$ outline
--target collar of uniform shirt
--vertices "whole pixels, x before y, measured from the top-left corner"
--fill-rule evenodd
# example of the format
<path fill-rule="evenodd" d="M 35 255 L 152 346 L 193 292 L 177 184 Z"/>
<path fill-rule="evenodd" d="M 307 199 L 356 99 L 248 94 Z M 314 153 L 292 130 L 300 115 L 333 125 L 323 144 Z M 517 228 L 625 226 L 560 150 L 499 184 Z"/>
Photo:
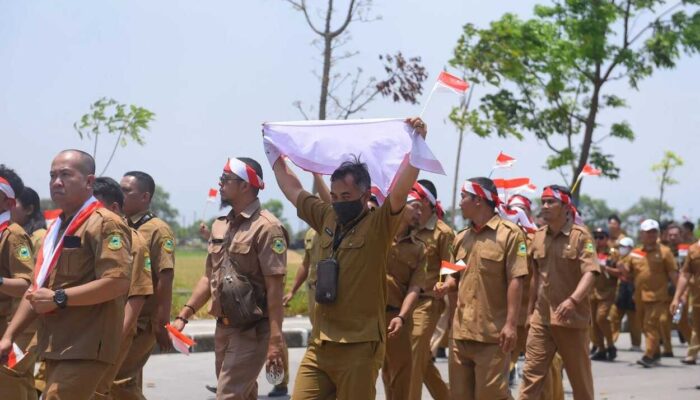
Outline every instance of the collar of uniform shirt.
<path fill-rule="evenodd" d="M 261 208 L 261 204 L 258 198 L 256 200 L 250 203 L 244 210 L 239 213 L 239 216 L 245 219 L 251 218 L 253 214 Z M 230 222 L 236 219 L 235 210 L 232 209 L 228 214 L 227 218 Z"/>
<path fill-rule="evenodd" d="M 435 230 L 435 229 L 437 225 L 438 218 L 437 214 L 433 213 L 423 226 L 421 226 L 418 230 L 427 229 L 431 231 Z"/>
<path fill-rule="evenodd" d="M 472 229 L 477 233 L 481 232 L 485 227 L 489 227 L 490 229 L 495 230 L 496 229 L 498 225 L 498 220 L 500 217 L 495 212 L 491 219 L 485 224 L 481 226 L 476 226 L 476 225 L 472 223 Z"/>
<path fill-rule="evenodd" d="M 138 223 L 141 219 L 142 218 L 147 214 L 149 210 L 146 210 L 144 211 L 133 215 L 128 219 L 134 224 Z"/>
<path fill-rule="evenodd" d="M 554 233 L 552 231 L 551 227 L 547 226 L 547 233 L 553 235 L 559 234 L 560 233 L 566 236 L 569 236 L 570 234 L 571 229 L 573 225 L 573 221 L 567 217 L 567 221 L 558 232 Z"/>

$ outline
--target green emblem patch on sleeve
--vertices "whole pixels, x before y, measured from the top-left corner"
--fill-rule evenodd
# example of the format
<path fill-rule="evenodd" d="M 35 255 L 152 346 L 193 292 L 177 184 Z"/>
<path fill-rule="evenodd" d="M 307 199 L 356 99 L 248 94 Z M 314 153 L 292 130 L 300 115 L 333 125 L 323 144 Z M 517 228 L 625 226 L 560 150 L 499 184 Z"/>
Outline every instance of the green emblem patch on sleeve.
<path fill-rule="evenodd" d="M 285 241 L 281 238 L 275 238 L 272 243 L 271 247 L 274 252 L 278 254 L 281 254 L 285 252 L 287 248 Z"/>
<path fill-rule="evenodd" d="M 166 238 L 163 242 L 162 246 L 164 250 L 168 252 L 168 253 L 172 253 L 174 250 L 174 240 L 171 238 Z"/>
<path fill-rule="evenodd" d="M 19 260 L 23 261 L 27 261 L 31 259 L 31 253 L 28 247 L 24 245 L 23 245 L 18 248 L 17 252 L 17 256 Z"/>
<path fill-rule="evenodd" d="M 150 254 L 147 252 L 146 251 L 144 258 L 145 256 L 144 265 L 144 270 L 148 272 L 151 272 L 151 268 L 152 262 L 151 264 Z"/>
<path fill-rule="evenodd" d="M 593 253 L 595 249 L 594 248 L 593 243 L 587 240 L 584 246 L 584 251 L 591 253 Z"/>
<path fill-rule="evenodd" d="M 121 236 L 118 234 L 111 234 L 108 239 L 108 248 L 111 250 L 115 251 L 121 249 L 123 246 L 123 242 Z"/>
<path fill-rule="evenodd" d="M 523 242 L 521 242 L 518 246 L 517 255 L 520 256 L 527 256 L 527 247 L 525 243 Z"/>

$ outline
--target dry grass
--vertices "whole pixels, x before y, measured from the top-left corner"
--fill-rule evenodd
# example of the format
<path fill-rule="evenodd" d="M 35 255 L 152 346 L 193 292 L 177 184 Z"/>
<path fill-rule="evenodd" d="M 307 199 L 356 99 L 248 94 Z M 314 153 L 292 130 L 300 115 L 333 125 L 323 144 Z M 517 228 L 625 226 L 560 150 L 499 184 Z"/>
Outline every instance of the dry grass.
<path fill-rule="evenodd" d="M 206 255 L 206 251 L 202 250 L 198 250 L 178 249 L 176 255 L 176 263 L 173 293 L 173 302 L 171 312 L 171 317 L 174 318 L 189 298 L 192 290 L 195 285 L 204 273 Z M 306 290 L 304 285 L 299 291 L 288 307 L 284 310 L 286 315 L 307 314 Z M 291 250 L 288 253 L 288 263 L 286 280 L 287 290 L 291 287 L 296 273 L 302 261 L 302 253 Z M 201 308 L 196 315 L 194 319 L 207 318 L 212 318 L 207 312 L 207 306 Z"/>

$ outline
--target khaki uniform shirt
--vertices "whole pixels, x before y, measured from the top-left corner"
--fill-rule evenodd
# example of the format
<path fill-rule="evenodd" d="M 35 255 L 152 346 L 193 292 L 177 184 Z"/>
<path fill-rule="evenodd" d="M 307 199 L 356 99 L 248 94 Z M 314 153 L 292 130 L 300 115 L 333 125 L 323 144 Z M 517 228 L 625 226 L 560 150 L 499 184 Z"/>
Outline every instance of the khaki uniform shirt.
<path fill-rule="evenodd" d="M 48 278 L 47 287 L 53 290 L 61 288 L 65 289 L 82 285 L 103 278 L 130 279 L 132 265 L 131 246 L 131 231 L 119 216 L 103 208 L 98 208 L 77 230 L 73 236 L 77 240 L 68 241 L 64 239 L 64 246 L 56 265 Z M 126 295 L 100 304 L 89 306 L 69 306 L 64 309 L 58 309 L 51 313 L 40 315 L 39 342 L 39 349 L 45 349 L 43 357 L 50 360 L 71 359 L 96 360 L 112 364 L 116 361 L 120 347 Z M 68 225 L 66 220 L 62 229 Z"/>
<path fill-rule="evenodd" d="M 605 269 L 605 261 L 610 259 L 613 263 L 616 263 L 618 258 L 618 254 L 616 250 L 612 249 L 607 249 L 605 252 L 597 254 L 597 258 L 601 272 L 596 278 L 593 291 L 591 296 L 594 300 L 613 302 L 615 301 L 618 282 L 618 278 L 607 273 Z"/>
<path fill-rule="evenodd" d="M 412 234 L 410 234 L 396 240 L 391 248 L 387 264 L 387 305 L 396 308 L 401 308 L 403 301 L 407 294 L 410 287 L 414 286 L 423 287 L 425 279 L 426 259 L 426 250 L 424 244 Z"/>
<path fill-rule="evenodd" d="M 210 238 L 208 244 L 208 253 L 205 266 L 205 273 L 209 280 L 210 288 L 211 301 L 209 305 L 208 313 L 215 317 L 223 317 L 219 295 L 219 285 L 221 281 L 221 266 L 225 256 L 224 245 L 224 241 L 226 233 L 228 229 L 228 221 L 225 215 L 216 219 L 212 225 Z"/>
<path fill-rule="evenodd" d="M 286 275 L 288 234 L 279 220 L 271 213 L 261 208 L 259 200 L 255 200 L 236 217 L 233 209 L 227 216 L 229 230 L 226 235 L 230 235 L 230 244 L 226 252 L 237 272 L 249 278 L 256 294 L 266 294 L 265 276 Z M 263 315 L 268 316 L 267 308 L 263 308 Z M 221 273 L 220 268 L 216 272 Z"/>
<path fill-rule="evenodd" d="M 532 323 L 560 326 L 572 328 L 587 328 L 591 317 L 589 298 L 580 299 L 570 319 L 563 320 L 555 316 L 555 309 L 575 291 L 583 275 L 589 272 L 600 273 L 592 238 L 588 230 L 584 226 L 576 225 L 570 220 L 561 230 L 555 234 L 550 231 L 548 226 L 544 226 L 538 229 L 533 240 L 531 251 L 535 273 L 539 274 L 540 285 L 535 310 L 531 318 Z"/>
<path fill-rule="evenodd" d="M 452 255 L 451 250 L 455 235 L 454 231 L 445 223 L 437 218 L 437 214 L 433 214 L 426 224 L 420 229 L 416 235 L 418 239 L 425 243 L 427 264 L 426 269 L 426 277 L 421 292 L 424 295 L 432 296 L 434 287 L 439 280 L 439 273 L 442 261 L 449 261 Z"/>
<path fill-rule="evenodd" d="M 670 296 L 668 291 L 669 273 L 673 271 L 677 271 L 677 264 L 672 252 L 666 245 L 656 244 L 653 249 L 649 251 L 643 250 L 647 256 L 641 256 L 634 254 L 627 258 L 627 264 L 626 264 L 633 276 L 635 287 L 635 301 L 649 302 L 670 301 Z"/>
<path fill-rule="evenodd" d="M 521 305 L 520 312 L 518 319 L 518 326 L 526 326 L 529 316 L 529 305 L 531 281 L 533 270 L 533 261 L 531 256 L 531 252 L 528 252 L 527 260 L 528 274 L 523 280 L 523 288 Z M 534 233 L 524 233 L 526 245 L 528 249 L 530 248 L 534 237 Z"/>
<path fill-rule="evenodd" d="M 319 241 L 317 232 L 312 229 L 308 229 L 305 235 L 304 242 L 304 261 L 309 267 L 307 279 L 307 284 L 310 289 L 315 289 L 317 276 L 317 265 L 321 258 Z"/>
<path fill-rule="evenodd" d="M 615 249 L 615 250 L 619 249 L 620 245 L 620 240 L 628 236 L 621 232 L 620 233 L 616 239 L 611 239 L 613 238 L 608 239 L 608 247 L 611 249 Z"/>
<path fill-rule="evenodd" d="M 137 228 L 145 242 L 149 250 L 149 256 L 151 263 L 151 274 L 154 294 L 155 294 L 158 282 L 160 272 L 169 269 L 174 269 L 175 261 L 175 242 L 174 235 L 168 224 L 159 218 L 154 217 Z M 157 296 L 153 295 L 148 297 L 142 309 L 138 319 L 138 327 L 145 330 L 149 328 L 151 322 L 156 316 L 158 304 Z M 138 223 L 145 213 L 141 213 L 131 217 L 129 222 L 133 225 Z"/>
<path fill-rule="evenodd" d="M 689 289 L 688 288 L 693 307 L 700 307 L 700 242 L 696 242 L 691 245 L 688 251 L 688 254 L 685 259 L 681 272 L 685 274 L 690 274 Z M 696 318 L 695 313 L 693 313 L 693 317 Z M 696 317 L 700 319 L 700 315 Z"/>
<path fill-rule="evenodd" d="M 4 278 L 21 278 L 30 283 L 33 278 L 33 249 L 29 237 L 21 226 L 15 223 L 10 223 L 0 236 L 0 275 Z M 0 293 L 0 334 L 4 333 L 7 325 L 11 319 L 21 299 L 12 297 L 6 294 Z"/>
<path fill-rule="evenodd" d="M 370 212 L 346 234 L 336 253 L 339 266 L 338 297 L 333 304 L 316 304 L 314 314 L 313 339 L 346 343 L 373 341 L 383 341 L 386 335 L 386 269 L 388 255 L 400 221 L 400 213 L 392 214 L 389 197 L 382 206 Z M 318 232 L 322 258 L 330 257 L 333 238 L 337 223 L 336 216 L 332 206 L 307 192 L 301 192 L 296 204 L 298 216 Z"/>
<path fill-rule="evenodd" d="M 454 315 L 452 337 L 458 340 L 470 340 L 487 343 L 498 343 L 500 333 L 506 322 L 508 307 L 507 297 L 508 285 L 513 278 L 526 277 L 528 273 L 527 260 L 527 247 L 524 234 L 518 226 L 495 215 L 480 229 L 468 228 L 462 231 L 456 236 L 453 248 L 455 262 L 463 260 L 468 267 L 460 273 L 459 282 L 457 307 Z"/>
<path fill-rule="evenodd" d="M 33 250 L 33 265 L 35 265 L 39 252 L 42 247 L 43 241 L 48 230 L 42 228 L 36 230 L 30 235 L 30 239 L 32 244 Z"/>

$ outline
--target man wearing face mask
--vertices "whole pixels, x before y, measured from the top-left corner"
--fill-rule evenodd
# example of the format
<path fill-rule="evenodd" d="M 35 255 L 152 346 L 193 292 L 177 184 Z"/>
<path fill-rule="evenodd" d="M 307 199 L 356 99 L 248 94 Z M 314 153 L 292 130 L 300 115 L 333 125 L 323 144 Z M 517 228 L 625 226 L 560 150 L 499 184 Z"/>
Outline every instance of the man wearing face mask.
<path fill-rule="evenodd" d="M 312 337 L 297 374 L 293 396 L 295 400 L 336 398 L 341 399 L 373 399 L 376 395 L 375 382 L 384 357 L 384 346 L 386 335 L 386 280 L 387 258 L 400 222 L 400 214 L 406 203 L 406 198 L 418 174 L 418 169 L 409 164 L 398 172 L 392 192 L 380 207 L 370 212 L 367 206 L 370 195 L 371 180 L 366 164 L 356 160 L 343 162 L 331 175 L 331 192 L 332 204 L 328 204 L 304 190 L 298 178 L 274 149 L 266 149 L 279 186 L 289 201 L 296 206 L 298 216 L 318 232 L 323 259 L 319 264 L 317 271 L 317 293 Z M 424 122 L 416 117 L 406 121 L 418 134 L 425 137 L 426 131 Z M 327 278 L 325 287 L 319 290 L 323 277 Z"/>
<path fill-rule="evenodd" d="M 619 331 L 623 317 L 627 316 L 627 318 L 632 346 L 630 351 L 641 351 L 641 323 L 639 320 L 634 300 L 634 284 L 629 274 L 623 267 L 624 264 L 630 256 L 631 251 L 634 246 L 634 241 L 628 237 L 620 239 L 618 248 L 619 258 L 616 264 L 620 273 L 617 290 L 615 303 L 611 309 L 610 316 L 611 329 L 613 333 L 614 343 L 619 335 Z"/>

